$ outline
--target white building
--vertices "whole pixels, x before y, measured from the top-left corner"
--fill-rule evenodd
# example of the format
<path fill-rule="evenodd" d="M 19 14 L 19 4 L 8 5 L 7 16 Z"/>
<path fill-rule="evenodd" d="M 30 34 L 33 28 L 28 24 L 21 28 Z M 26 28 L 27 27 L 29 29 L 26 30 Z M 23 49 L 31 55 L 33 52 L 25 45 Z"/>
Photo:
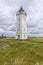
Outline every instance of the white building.
<path fill-rule="evenodd" d="M 23 8 L 21 6 L 20 10 L 16 13 L 16 39 L 27 39 L 27 26 L 26 17 L 27 15 Z"/>

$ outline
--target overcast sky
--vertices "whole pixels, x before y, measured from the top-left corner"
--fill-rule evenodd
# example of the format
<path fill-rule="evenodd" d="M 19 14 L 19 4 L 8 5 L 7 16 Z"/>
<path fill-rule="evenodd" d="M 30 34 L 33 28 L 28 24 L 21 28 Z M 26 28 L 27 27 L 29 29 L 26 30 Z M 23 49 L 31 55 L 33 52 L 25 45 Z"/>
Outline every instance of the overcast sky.
<path fill-rule="evenodd" d="M 22 5 L 27 14 L 27 22 L 28 26 L 27 24 L 28 30 L 28 36 L 43 36 L 43 0 L 0 0 L 0 35 L 5 34 L 3 35 L 10 36 L 15 36 L 16 28 L 16 13 L 19 9 Z"/>

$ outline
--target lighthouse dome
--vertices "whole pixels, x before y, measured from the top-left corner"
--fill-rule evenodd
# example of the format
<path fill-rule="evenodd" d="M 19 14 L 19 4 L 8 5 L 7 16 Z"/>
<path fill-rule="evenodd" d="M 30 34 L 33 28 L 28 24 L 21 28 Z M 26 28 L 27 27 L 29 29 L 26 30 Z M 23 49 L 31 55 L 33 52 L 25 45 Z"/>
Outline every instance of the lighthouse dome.
<path fill-rule="evenodd" d="M 16 15 L 21 15 L 22 14 L 27 15 L 24 9 L 23 8 L 22 6 L 18 11 Z"/>

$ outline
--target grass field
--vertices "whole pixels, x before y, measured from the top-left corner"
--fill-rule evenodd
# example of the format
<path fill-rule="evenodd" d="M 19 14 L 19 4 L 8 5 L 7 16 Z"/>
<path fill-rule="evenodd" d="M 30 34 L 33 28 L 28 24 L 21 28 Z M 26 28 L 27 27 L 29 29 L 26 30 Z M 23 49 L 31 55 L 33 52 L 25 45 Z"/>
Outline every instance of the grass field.
<path fill-rule="evenodd" d="M 16 40 L 13 38 L 6 38 L 0 39 L 0 65 L 43 65 L 43 38 L 39 37 L 41 38 L 36 38 L 32 37 L 34 38 L 30 38 L 26 40 Z"/>

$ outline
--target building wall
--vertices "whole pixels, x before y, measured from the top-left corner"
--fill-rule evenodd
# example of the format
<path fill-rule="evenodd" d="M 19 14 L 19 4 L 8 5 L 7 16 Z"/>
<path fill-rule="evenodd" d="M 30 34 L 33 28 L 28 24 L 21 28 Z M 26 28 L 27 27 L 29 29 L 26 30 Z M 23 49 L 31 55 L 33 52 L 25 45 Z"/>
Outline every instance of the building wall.
<path fill-rule="evenodd" d="M 22 14 L 20 15 L 18 15 L 16 19 L 17 19 L 16 22 L 16 39 L 27 39 L 27 27 L 26 16 Z"/>

